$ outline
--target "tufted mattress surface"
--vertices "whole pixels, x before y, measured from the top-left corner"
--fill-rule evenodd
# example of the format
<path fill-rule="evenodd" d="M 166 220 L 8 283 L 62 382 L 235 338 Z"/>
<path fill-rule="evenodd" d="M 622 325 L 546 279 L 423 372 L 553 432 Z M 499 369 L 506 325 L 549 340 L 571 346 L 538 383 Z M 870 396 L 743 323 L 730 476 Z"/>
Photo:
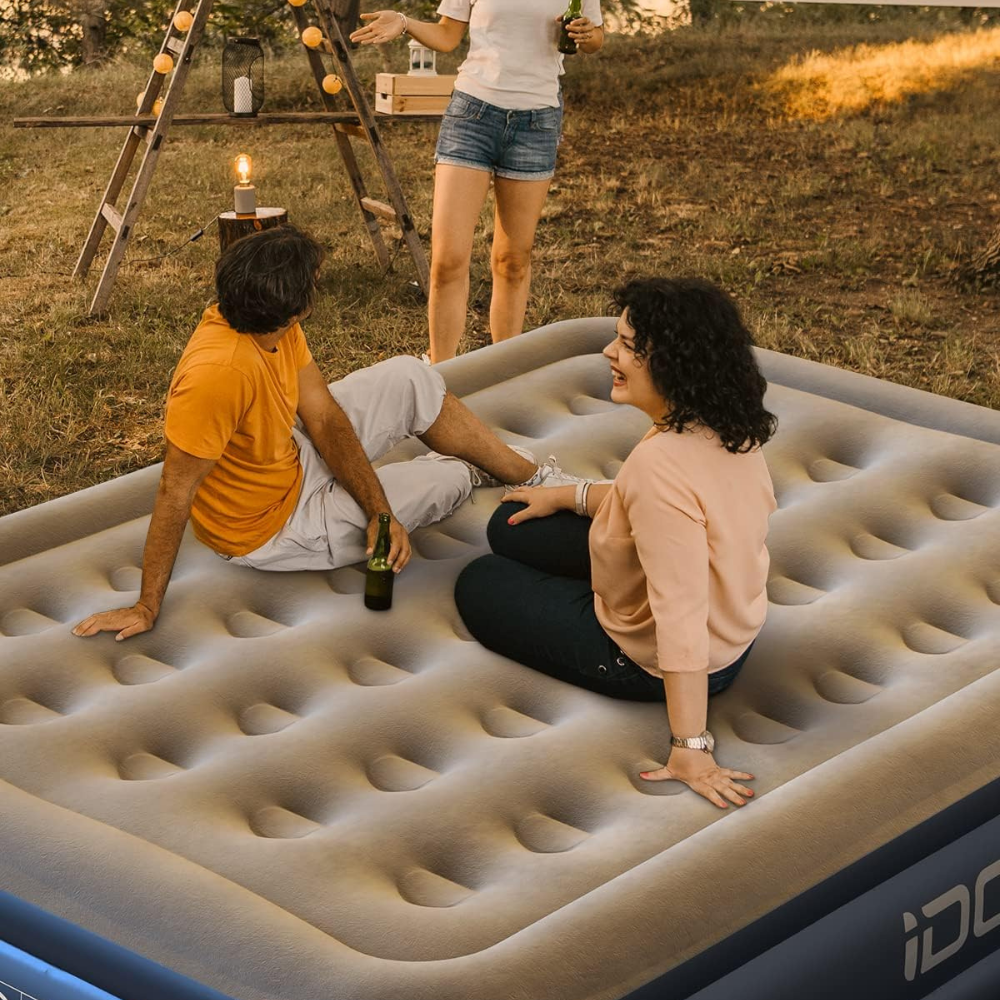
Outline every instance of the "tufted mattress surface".
<path fill-rule="evenodd" d="M 1000 418 L 992 412 L 763 351 L 779 433 L 765 450 L 780 506 L 770 525 L 769 621 L 740 679 L 709 706 L 720 762 L 756 773 L 756 799 L 743 810 L 722 812 L 676 783 L 643 784 L 637 774 L 665 757 L 668 734 L 663 706 L 619 703 L 551 680 L 484 650 L 464 630 L 451 597 L 455 575 L 485 547 L 484 528 L 500 492 L 481 490 L 450 519 L 414 534 L 415 560 L 398 581 L 391 614 L 364 611 L 361 570 L 271 575 L 229 565 L 186 536 L 157 628 L 126 642 L 71 637 L 70 626 L 87 614 L 137 597 L 141 550 L 158 475 L 155 467 L 0 521 L 0 888 L 232 997 L 367 1000 L 592 1000 L 621 997 L 718 942 L 1000 776 L 1000 446 Z M 599 349 L 613 336 L 612 320 L 581 320 L 556 325 L 440 366 L 451 387 L 508 440 L 557 457 L 567 471 L 610 478 L 648 425 L 642 413 L 608 402 L 610 378 Z M 414 443 L 387 457 L 396 461 L 423 450 Z"/>

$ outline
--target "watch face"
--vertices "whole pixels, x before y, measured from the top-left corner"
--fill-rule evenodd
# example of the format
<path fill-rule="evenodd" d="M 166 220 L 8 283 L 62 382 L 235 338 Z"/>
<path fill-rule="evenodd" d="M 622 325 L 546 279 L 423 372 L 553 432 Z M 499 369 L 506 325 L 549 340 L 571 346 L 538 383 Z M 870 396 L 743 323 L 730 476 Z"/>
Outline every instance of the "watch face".
<path fill-rule="evenodd" d="M 706 747 L 708 752 L 713 752 L 715 743 L 714 738 L 711 733 L 706 730 L 704 734 L 706 741 Z"/>

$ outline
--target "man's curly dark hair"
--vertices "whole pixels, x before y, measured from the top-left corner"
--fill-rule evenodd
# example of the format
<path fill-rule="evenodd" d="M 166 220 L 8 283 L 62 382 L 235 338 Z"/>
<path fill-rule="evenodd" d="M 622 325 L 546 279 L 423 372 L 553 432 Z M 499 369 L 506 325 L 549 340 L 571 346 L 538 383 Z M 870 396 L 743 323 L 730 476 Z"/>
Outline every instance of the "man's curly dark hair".
<path fill-rule="evenodd" d="M 216 265 L 215 277 L 220 313 L 238 333 L 265 334 L 276 332 L 311 309 L 316 295 L 317 274 L 324 258 L 323 249 L 310 235 L 288 224 L 247 235 L 230 245 L 220 256 Z"/>
<path fill-rule="evenodd" d="M 635 356 L 644 359 L 656 388 L 671 404 L 658 426 L 678 433 L 693 425 L 704 425 L 717 433 L 724 447 L 732 453 L 746 452 L 768 441 L 777 428 L 777 418 L 763 407 L 763 399 L 767 384 L 759 369 L 752 349 L 754 341 L 731 297 L 715 284 L 699 278 L 636 278 L 614 291 L 614 301 L 620 310 L 627 310 L 627 321 L 635 332 Z"/>

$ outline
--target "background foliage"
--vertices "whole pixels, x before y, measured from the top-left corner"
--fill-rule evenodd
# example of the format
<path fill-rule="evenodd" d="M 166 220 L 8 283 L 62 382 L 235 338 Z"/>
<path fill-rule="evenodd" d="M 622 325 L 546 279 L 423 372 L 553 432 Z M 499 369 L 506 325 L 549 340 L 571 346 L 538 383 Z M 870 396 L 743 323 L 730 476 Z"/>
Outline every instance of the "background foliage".
<path fill-rule="evenodd" d="M 111 57 L 158 47 L 175 0 L 0 0 L 0 68 L 32 72 L 104 61 Z M 730 0 L 680 0 L 678 19 L 690 18 L 696 25 L 726 28 L 745 23 L 788 20 L 798 26 L 821 23 L 838 24 L 912 20 L 915 15 L 924 23 L 936 20 L 953 25 L 956 19 L 972 26 L 1000 22 L 1000 11 L 974 8 L 961 9 L 835 4 L 798 4 L 786 2 L 741 3 Z M 287 0 L 220 0 L 214 7 L 207 37 L 218 42 L 228 34 L 257 35 L 274 50 L 280 50 L 295 40 L 294 23 Z M 643 12 L 642 0 L 602 0 L 602 11 L 616 25 L 635 32 L 662 27 L 665 20 Z M 438 0 L 397 0 L 394 6 L 415 17 L 434 18 Z M 363 0 L 361 10 L 375 10 L 386 6 L 386 0 Z M 85 41 L 89 23 L 90 45 Z"/>
<path fill-rule="evenodd" d="M 19 0 L 0 0 L 0 63 L 10 69 L 36 71 L 97 62 L 136 50 L 157 46 L 175 5 L 174 0 Z M 281 49 L 295 39 L 294 22 L 287 0 L 221 0 L 214 5 L 208 37 L 217 41 L 229 34 L 257 35 L 274 50 Z M 633 25 L 642 22 L 639 0 L 603 0 L 603 11 Z M 434 19 L 438 0 L 399 0 L 395 6 L 412 16 Z M 99 38 L 95 53 L 88 52 L 84 40 L 88 21 Z M 362 10 L 376 10 L 388 5 L 384 2 L 362 2 Z"/>

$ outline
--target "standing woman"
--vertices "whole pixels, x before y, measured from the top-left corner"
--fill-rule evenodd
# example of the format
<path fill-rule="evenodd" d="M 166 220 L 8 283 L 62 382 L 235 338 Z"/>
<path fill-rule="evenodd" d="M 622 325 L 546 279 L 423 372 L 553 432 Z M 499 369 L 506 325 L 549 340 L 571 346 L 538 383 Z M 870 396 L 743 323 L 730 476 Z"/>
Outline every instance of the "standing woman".
<path fill-rule="evenodd" d="M 562 121 L 562 101 L 559 81 L 564 61 L 557 47 L 566 0 L 441 0 L 438 23 L 420 22 L 391 9 L 361 16 L 368 23 L 350 36 L 358 43 L 385 43 L 406 33 L 428 48 L 447 53 L 458 46 L 468 26 L 470 37 L 469 54 L 460 67 L 454 94 L 444 116 L 436 148 L 429 306 L 430 355 L 433 363 L 454 357 L 465 326 L 470 281 L 469 272 L 476 223 L 493 176 L 496 207 L 491 261 L 493 282 L 489 322 L 494 343 L 521 334 L 530 285 L 532 248 L 539 218 L 554 171 Z M 583 0 L 583 15 L 569 23 L 568 32 L 580 52 L 591 54 L 602 48 L 604 37 L 599 0 Z"/>

